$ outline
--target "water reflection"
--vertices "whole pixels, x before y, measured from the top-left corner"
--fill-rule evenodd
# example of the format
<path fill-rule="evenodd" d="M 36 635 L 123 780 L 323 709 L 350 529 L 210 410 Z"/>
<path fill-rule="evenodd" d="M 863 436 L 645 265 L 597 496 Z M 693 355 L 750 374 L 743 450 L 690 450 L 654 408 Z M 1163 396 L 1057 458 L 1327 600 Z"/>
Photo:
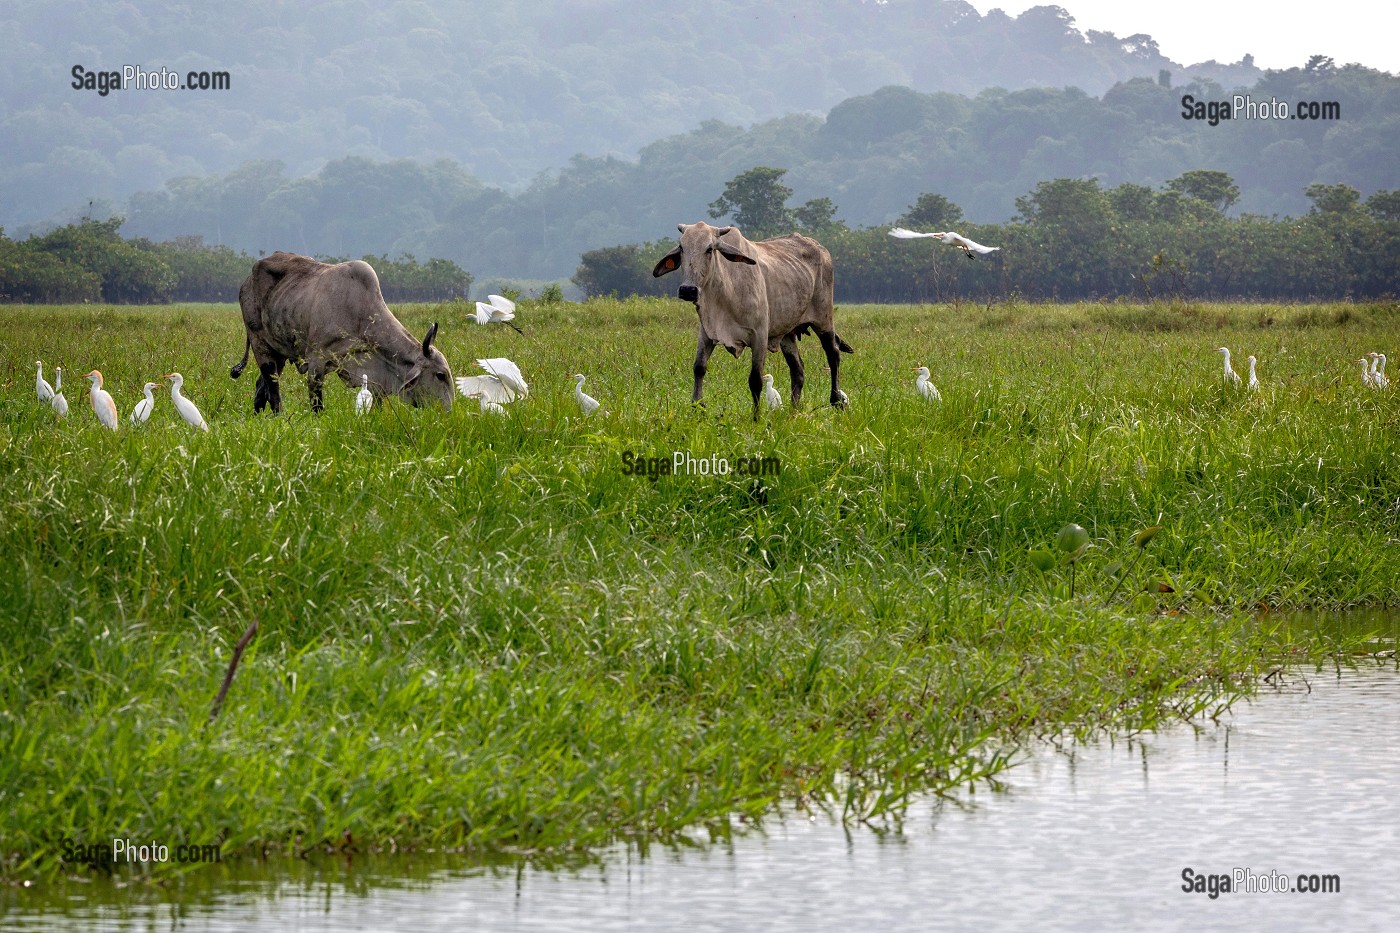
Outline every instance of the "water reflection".
<path fill-rule="evenodd" d="M 1391 929 L 1400 903 L 1400 674 L 1393 661 L 1385 667 L 1288 675 L 1253 702 L 1239 704 L 1214 727 L 1181 726 L 1164 733 L 1058 749 L 1046 746 L 1012 773 L 1007 793 L 979 792 L 953 804 L 925 802 L 910 810 L 901 832 L 848 831 L 828 820 L 791 815 L 753 833 L 692 848 L 615 847 L 598 860 L 546 867 L 511 861 L 464 866 L 446 861 L 380 859 L 344 864 L 245 866 L 199 876 L 177 893 L 68 884 L 0 895 L 6 929 L 431 929 L 846 929 L 1325 928 Z M 1242 870 L 1338 876 L 1341 893 L 1209 895 L 1183 892 L 1182 871 L 1187 868 L 1206 875 Z"/>

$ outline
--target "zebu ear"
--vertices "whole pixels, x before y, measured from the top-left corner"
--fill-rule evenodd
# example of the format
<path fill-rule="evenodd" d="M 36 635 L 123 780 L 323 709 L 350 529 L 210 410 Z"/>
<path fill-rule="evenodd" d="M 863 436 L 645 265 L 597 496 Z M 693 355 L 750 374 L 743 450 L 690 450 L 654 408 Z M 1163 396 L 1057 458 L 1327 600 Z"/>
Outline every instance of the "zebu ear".
<path fill-rule="evenodd" d="M 428 331 L 422 345 L 422 350 L 424 358 L 430 358 L 431 345 L 436 335 L 438 328 L 438 323 L 435 321 Z"/>
<path fill-rule="evenodd" d="M 663 275 L 674 271 L 679 268 L 682 249 L 679 245 L 668 253 L 657 263 L 652 272 L 653 277 L 659 277 Z"/>
<path fill-rule="evenodd" d="M 748 244 L 738 245 L 728 243 L 722 240 L 716 240 L 716 247 L 724 258 L 732 262 L 739 262 L 752 265 L 756 264 L 756 260 L 745 247 Z"/>
<path fill-rule="evenodd" d="M 414 387 L 423 373 L 424 367 L 422 363 L 418 363 L 409 372 L 400 390 L 401 393 L 407 393 Z"/>

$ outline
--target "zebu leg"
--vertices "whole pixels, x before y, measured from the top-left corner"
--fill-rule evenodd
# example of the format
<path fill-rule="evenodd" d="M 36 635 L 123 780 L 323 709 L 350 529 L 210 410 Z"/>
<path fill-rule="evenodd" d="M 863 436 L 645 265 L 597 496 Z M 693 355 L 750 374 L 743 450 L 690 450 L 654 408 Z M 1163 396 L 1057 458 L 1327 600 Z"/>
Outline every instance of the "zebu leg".
<path fill-rule="evenodd" d="M 796 338 L 791 333 L 782 338 L 780 345 L 784 357 L 790 370 L 791 382 L 791 391 L 790 399 L 793 410 L 799 408 L 803 389 L 805 383 L 804 370 Z"/>
<path fill-rule="evenodd" d="M 715 342 L 707 337 L 702 327 L 697 338 L 697 350 L 693 366 L 694 381 L 692 403 L 698 403 L 701 398 L 703 381 L 707 372 L 708 360 L 715 346 Z"/>

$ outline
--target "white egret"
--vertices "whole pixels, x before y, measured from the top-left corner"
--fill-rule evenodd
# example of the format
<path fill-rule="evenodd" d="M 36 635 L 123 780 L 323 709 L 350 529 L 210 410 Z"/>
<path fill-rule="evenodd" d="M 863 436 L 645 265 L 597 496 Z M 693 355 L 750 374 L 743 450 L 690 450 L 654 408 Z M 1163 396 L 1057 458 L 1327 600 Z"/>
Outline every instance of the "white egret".
<path fill-rule="evenodd" d="M 496 402 L 489 399 L 484 395 L 479 398 L 480 409 L 482 413 L 489 413 L 501 415 L 506 415 L 506 410 L 502 404 Z"/>
<path fill-rule="evenodd" d="M 456 382 L 458 390 L 464 397 L 480 399 L 498 405 L 506 404 L 516 399 L 516 394 L 497 377 L 490 374 L 486 375 L 457 377 Z"/>
<path fill-rule="evenodd" d="M 1367 358 L 1363 357 L 1355 361 L 1361 365 L 1361 376 L 1363 385 L 1368 387 L 1372 386 L 1371 376 L 1369 369 L 1369 364 Z"/>
<path fill-rule="evenodd" d="M 477 324 L 482 325 L 493 323 L 506 323 L 519 333 L 523 333 L 519 327 L 512 323 L 517 308 L 513 301 L 500 295 L 493 294 L 488 296 L 488 302 L 476 302 L 476 310 L 474 318 Z"/>
<path fill-rule="evenodd" d="M 1368 375 L 1368 384 L 1375 388 L 1387 388 L 1388 380 L 1383 373 L 1383 366 L 1384 356 L 1372 350 L 1366 354 L 1370 361 L 1370 367 Z"/>
<path fill-rule="evenodd" d="M 1247 360 L 1249 366 L 1248 383 L 1248 388 L 1258 392 L 1261 386 L 1256 374 L 1256 365 L 1257 361 L 1255 355 L 1248 355 Z"/>
<path fill-rule="evenodd" d="M 51 404 L 55 412 L 61 417 L 66 417 L 69 409 L 68 403 L 62 392 L 62 368 L 55 366 L 56 379 L 53 399 L 52 397 Z"/>
<path fill-rule="evenodd" d="M 367 374 L 362 374 L 362 386 L 356 395 L 355 406 L 356 413 L 362 415 L 369 411 L 373 403 L 373 395 L 368 389 L 367 382 L 368 378 Z"/>
<path fill-rule="evenodd" d="M 969 259 L 974 258 L 972 253 L 985 254 L 1000 250 L 1000 247 L 990 247 L 983 245 L 952 231 L 944 232 L 924 233 L 912 231 L 901 227 L 895 227 L 888 232 L 890 236 L 903 239 L 918 238 L 933 238 L 962 249 Z"/>
<path fill-rule="evenodd" d="M 1215 351 L 1223 354 L 1223 379 L 1227 382 L 1235 386 L 1239 385 L 1241 381 L 1240 376 L 1232 369 L 1230 361 L 1231 357 L 1229 349 L 1222 346 Z"/>
<path fill-rule="evenodd" d="M 600 403 L 595 399 L 583 392 L 582 386 L 585 380 L 584 374 L 579 373 L 572 376 L 576 381 L 574 392 L 576 399 L 585 415 L 590 415 L 600 407 Z"/>
<path fill-rule="evenodd" d="M 118 417 L 116 405 L 111 395 L 102 388 L 103 377 L 100 371 L 94 370 L 84 376 L 91 382 L 90 399 L 93 408 L 100 422 L 110 430 L 116 431 L 118 426 Z"/>
<path fill-rule="evenodd" d="M 36 361 L 36 390 L 38 397 L 41 402 L 51 402 L 55 394 L 52 386 L 44 379 L 42 369 L 42 361 Z"/>
<path fill-rule="evenodd" d="M 773 384 L 773 374 L 764 374 L 763 378 L 765 407 L 768 411 L 776 410 L 781 407 L 782 403 L 781 395 Z"/>
<path fill-rule="evenodd" d="M 153 391 L 159 387 L 157 383 L 147 382 L 143 387 L 144 399 L 138 402 L 130 417 L 130 421 L 134 424 L 146 423 L 154 406 Z"/>
<path fill-rule="evenodd" d="M 941 393 L 930 381 L 930 370 L 924 365 L 913 369 L 918 375 L 916 382 L 917 390 L 926 401 L 941 401 Z"/>
<path fill-rule="evenodd" d="M 490 358 L 476 360 L 479 366 L 495 377 L 515 394 L 523 397 L 528 396 L 528 385 L 524 380 L 518 365 L 506 358 Z"/>
<path fill-rule="evenodd" d="M 182 395 L 183 377 L 178 371 L 167 374 L 162 378 L 171 380 L 171 394 L 172 400 L 178 412 L 185 421 L 192 426 L 207 431 L 209 427 L 193 402 Z"/>

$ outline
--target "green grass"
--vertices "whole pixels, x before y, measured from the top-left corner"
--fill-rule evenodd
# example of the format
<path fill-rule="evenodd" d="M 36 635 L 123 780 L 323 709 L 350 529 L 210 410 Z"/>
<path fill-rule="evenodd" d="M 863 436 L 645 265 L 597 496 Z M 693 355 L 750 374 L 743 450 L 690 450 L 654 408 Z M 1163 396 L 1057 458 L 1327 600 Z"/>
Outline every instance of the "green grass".
<path fill-rule="evenodd" d="M 836 807 L 848 818 L 896 817 L 907 796 L 994 777 L 1031 736 L 1137 730 L 1221 707 L 1279 664 L 1355 652 L 1369 633 L 1274 624 L 1254 611 L 1400 603 L 1400 419 L 1395 395 L 1362 389 L 1351 361 L 1370 349 L 1399 351 L 1396 305 L 1023 305 L 839 308 L 838 328 L 857 351 L 842 363 L 850 410 L 831 410 L 816 341 L 803 341 L 809 377 L 805 408 L 749 421 L 746 360 L 713 357 L 703 412 L 688 404 L 695 315 L 678 301 L 639 300 L 522 308 L 523 334 L 466 324 L 447 307 L 406 306 L 399 315 L 416 335 L 440 318 L 439 345 L 462 375 L 475 357 L 511 356 L 531 381 L 531 396 L 497 419 L 461 402 L 450 413 L 391 404 L 356 418 L 351 389 L 329 383 L 324 414 L 310 414 L 303 380 L 288 369 L 282 417 L 252 416 L 252 377 L 227 378 L 244 342 L 234 306 L 0 308 L 0 508 L 0 875 L 25 878 L 56 869 L 60 841 L 222 842 L 225 855 L 335 845 L 347 829 L 362 847 L 566 851 L 761 816 L 785 800 Z M 624 476 L 622 453 L 669 458 L 678 449 L 697 457 L 780 457 L 779 477 Z M 126 424 L 142 383 L 175 368 L 212 428 L 199 435 L 177 420 L 164 390 L 148 426 Z M 1095 544 L 1073 568 L 1034 569 L 1029 558 L 1072 520 L 1087 528 Z M 33 398 L 33 359 L 65 366 L 71 414 L 61 423 Z M 1261 394 L 1223 388 L 1216 345 L 1260 357 Z M 124 417 L 115 436 L 96 424 L 79 374 L 100 367 Z M 236 641 L 252 619 L 261 623 L 216 722 L 204 725 Z M 581 371 L 608 414 L 580 418 L 569 375 Z M 945 401 L 923 404 L 909 369 L 928 364 Z M 1139 554 L 1131 536 L 1157 523 L 1164 528 Z M 769 367 L 786 399 L 786 368 L 776 356 Z"/>

